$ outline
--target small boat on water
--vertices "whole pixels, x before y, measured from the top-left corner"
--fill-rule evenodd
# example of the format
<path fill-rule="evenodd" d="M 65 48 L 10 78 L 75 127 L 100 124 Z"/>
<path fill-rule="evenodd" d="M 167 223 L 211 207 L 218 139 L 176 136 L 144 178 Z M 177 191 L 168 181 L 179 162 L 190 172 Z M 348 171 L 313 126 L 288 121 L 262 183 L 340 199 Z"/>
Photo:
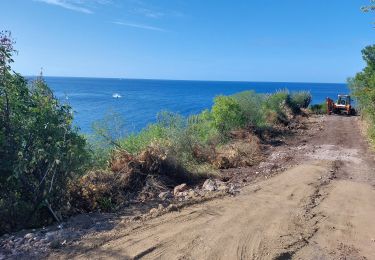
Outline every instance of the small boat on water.
<path fill-rule="evenodd" d="M 114 98 L 120 98 L 123 96 L 119 95 L 121 94 L 115 93 L 111 96 Z"/>

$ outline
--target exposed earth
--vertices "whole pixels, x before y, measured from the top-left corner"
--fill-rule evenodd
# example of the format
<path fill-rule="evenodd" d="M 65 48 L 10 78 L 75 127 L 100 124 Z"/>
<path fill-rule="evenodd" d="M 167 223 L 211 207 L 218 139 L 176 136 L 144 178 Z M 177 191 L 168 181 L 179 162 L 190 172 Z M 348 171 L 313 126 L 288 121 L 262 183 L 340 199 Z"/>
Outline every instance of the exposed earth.
<path fill-rule="evenodd" d="M 228 176 L 238 173 L 243 183 L 239 185 L 232 185 L 232 195 L 213 198 L 184 207 L 170 206 L 168 210 L 163 209 L 152 211 L 145 217 L 132 218 L 131 220 L 118 218 L 108 228 L 80 236 L 74 243 L 64 245 L 65 241 L 57 249 L 46 252 L 46 256 L 52 259 L 66 259 L 70 258 L 85 259 L 323 259 L 375 259 L 375 173 L 375 159 L 361 131 L 361 125 L 358 117 L 335 116 L 313 116 L 308 119 L 306 130 L 286 141 L 288 145 L 280 145 L 271 150 L 265 161 L 255 167 L 228 170 Z M 24 255 L 25 259 L 32 255 Z"/>

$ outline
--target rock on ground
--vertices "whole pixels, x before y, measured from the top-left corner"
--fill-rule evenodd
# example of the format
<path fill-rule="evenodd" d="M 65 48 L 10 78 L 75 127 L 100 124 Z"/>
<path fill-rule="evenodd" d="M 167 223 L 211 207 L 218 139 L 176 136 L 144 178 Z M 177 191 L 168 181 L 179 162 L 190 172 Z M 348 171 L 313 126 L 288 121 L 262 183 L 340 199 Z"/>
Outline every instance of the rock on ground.
<path fill-rule="evenodd" d="M 173 192 L 175 196 L 179 193 L 187 190 L 188 188 L 187 184 L 186 183 L 182 183 L 184 184 L 179 185 L 174 188 L 174 192 Z"/>

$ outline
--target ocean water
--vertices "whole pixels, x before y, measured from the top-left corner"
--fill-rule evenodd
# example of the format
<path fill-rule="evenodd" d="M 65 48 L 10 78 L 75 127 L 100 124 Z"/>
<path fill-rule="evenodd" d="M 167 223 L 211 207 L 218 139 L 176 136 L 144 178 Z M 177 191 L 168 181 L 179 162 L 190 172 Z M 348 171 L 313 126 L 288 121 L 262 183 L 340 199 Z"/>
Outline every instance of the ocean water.
<path fill-rule="evenodd" d="M 125 121 L 128 132 L 136 132 L 150 123 L 155 122 L 157 113 L 164 110 L 180 113 L 185 116 L 198 113 L 212 106 L 214 97 L 218 95 L 228 95 L 247 90 L 254 90 L 258 93 L 271 93 L 278 90 L 287 88 L 291 91 L 308 90 L 312 92 L 314 104 L 324 101 L 327 96 L 335 97 L 340 93 L 348 93 L 347 84 L 307 83 L 249 82 L 230 82 L 196 81 L 153 80 L 131 79 L 79 78 L 59 77 L 46 77 L 45 80 L 54 92 L 55 96 L 64 102 L 68 102 L 73 107 L 75 124 L 80 128 L 83 133 L 90 133 L 92 124 L 96 120 L 104 118 L 106 114 L 113 112 L 121 114 Z"/>

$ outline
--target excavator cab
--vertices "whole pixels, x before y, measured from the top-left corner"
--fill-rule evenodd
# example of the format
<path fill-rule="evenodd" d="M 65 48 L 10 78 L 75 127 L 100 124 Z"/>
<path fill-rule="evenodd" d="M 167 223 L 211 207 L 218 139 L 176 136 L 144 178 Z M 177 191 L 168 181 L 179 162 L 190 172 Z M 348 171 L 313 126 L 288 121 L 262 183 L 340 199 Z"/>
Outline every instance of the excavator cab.
<path fill-rule="evenodd" d="M 343 113 L 347 115 L 355 115 L 355 111 L 351 104 L 351 99 L 350 95 L 338 95 L 338 98 L 336 102 L 329 98 L 327 98 L 327 110 L 328 114 L 333 114 L 331 113 L 337 114 L 341 114 Z"/>
<path fill-rule="evenodd" d="M 338 99 L 336 103 L 337 106 L 345 106 L 349 105 L 350 107 L 351 103 L 351 99 L 349 95 L 338 95 Z"/>

